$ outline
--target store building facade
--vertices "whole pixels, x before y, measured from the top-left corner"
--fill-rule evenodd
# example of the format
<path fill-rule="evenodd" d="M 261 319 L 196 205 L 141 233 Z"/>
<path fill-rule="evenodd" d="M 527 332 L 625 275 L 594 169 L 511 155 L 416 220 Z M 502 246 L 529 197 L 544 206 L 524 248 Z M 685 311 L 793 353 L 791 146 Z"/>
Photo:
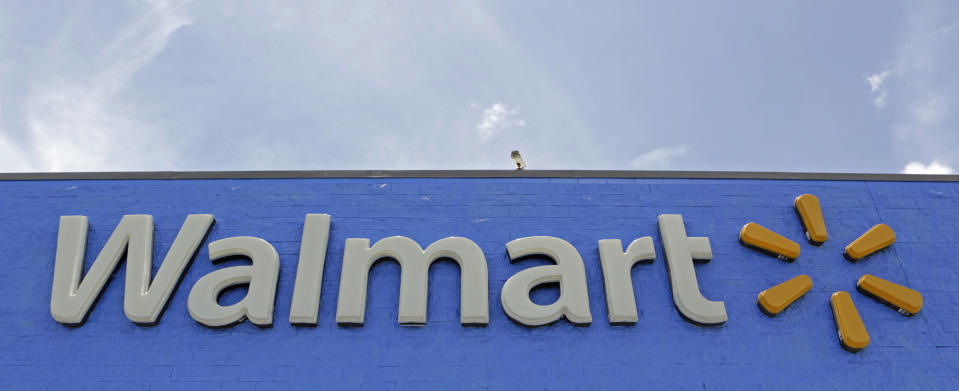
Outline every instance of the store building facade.
<path fill-rule="evenodd" d="M 422 390 L 427 389 L 691 389 L 769 388 L 948 389 L 959 383 L 959 268 L 959 178 L 948 176 L 581 171 L 326 171 L 302 172 L 0 174 L 0 247 L 3 258 L 0 381 L 9 389 L 328 389 Z M 891 239 L 850 258 L 850 244 L 878 225 L 890 228 Z M 800 195 L 814 196 L 828 237 L 818 242 L 809 216 L 797 212 Z M 779 289 L 795 296 L 772 303 L 776 286 L 802 274 L 811 286 Z M 772 244 L 743 237 L 748 222 L 774 233 Z"/>

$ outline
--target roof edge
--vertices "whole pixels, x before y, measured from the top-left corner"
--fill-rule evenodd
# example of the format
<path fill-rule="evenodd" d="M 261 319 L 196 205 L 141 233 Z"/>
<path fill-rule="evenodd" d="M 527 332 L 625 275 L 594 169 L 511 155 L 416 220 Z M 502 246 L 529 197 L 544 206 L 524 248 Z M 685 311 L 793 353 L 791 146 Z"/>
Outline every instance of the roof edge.
<path fill-rule="evenodd" d="M 194 179 L 296 179 L 319 178 L 638 178 L 661 179 L 762 179 L 781 180 L 894 181 L 959 182 L 959 175 L 878 174 L 870 173 L 824 173 L 725 171 L 648 171 L 626 170 L 286 170 L 282 171 L 158 171 L 136 172 L 65 172 L 21 173 L 0 173 L 0 181 L 60 180 L 171 180 Z"/>

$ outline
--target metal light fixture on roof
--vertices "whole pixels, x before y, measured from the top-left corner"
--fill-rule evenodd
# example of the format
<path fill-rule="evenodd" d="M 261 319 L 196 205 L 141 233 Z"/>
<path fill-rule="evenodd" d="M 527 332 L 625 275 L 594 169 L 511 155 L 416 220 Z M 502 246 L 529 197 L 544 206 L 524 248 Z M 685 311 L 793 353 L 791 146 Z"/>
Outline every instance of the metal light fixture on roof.
<path fill-rule="evenodd" d="M 511 157 L 516 165 L 516 169 L 519 170 L 523 170 L 527 167 L 521 156 L 519 151 L 514 149 L 511 153 Z"/>

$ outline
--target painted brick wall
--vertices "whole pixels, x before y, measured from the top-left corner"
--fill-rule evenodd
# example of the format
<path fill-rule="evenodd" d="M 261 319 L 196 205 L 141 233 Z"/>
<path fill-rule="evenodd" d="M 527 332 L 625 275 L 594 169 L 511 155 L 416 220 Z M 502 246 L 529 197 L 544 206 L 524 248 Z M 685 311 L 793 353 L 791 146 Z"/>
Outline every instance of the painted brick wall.
<path fill-rule="evenodd" d="M 771 389 L 954 389 L 959 382 L 959 209 L 959 183 L 898 183 L 838 181 L 583 179 L 367 179 L 0 182 L 0 389 L 168 390 L 173 389 L 274 390 L 301 389 L 440 390 L 473 389 L 731 389 L 757 385 Z M 185 302 L 194 281 L 214 269 L 204 245 L 158 326 L 136 326 L 122 315 L 123 265 L 83 327 L 67 329 L 48 315 L 58 221 L 60 215 L 87 215 L 91 222 L 88 267 L 123 214 L 152 214 L 156 222 L 155 268 L 188 213 L 213 213 L 217 220 L 207 241 L 246 234 L 268 240 L 281 254 L 281 267 L 274 326 L 263 330 L 247 323 L 226 329 L 207 329 L 190 319 Z M 458 322 L 459 286 L 457 265 L 444 261 L 431 268 L 427 327 L 401 327 L 396 323 L 399 266 L 382 261 L 372 270 L 366 325 L 346 329 L 335 325 L 334 316 L 344 239 L 351 237 L 379 238 L 406 235 L 424 246 L 446 236 L 466 236 L 481 246 L 489 261 L 491 320 L 488 327 L 462 327 Z M 570 241 L 581 252 L 587 269 L 593 324 L 579 328 L 562 321 L 541 328 L 527 328 L 511 322 L 503 312 L 498 295 L 506 278 L 545 259 L 510 264 L 504 244 L 513 238 L 549 234 Z M 709 236 L 715 256 L 711 262 L 695 266 L 703 295 L 726 303 L 729 321 L 720 327 L 698 327 L 684 321 L 673 307 L 656 219 L 660 213 L 683 213 L 689 236 Z M 303 220 L 306 213 L 329 213 L 333 218 L 318 327 L 293 327 L 287 321 Z M 632 272 L 640 318 L 635 326 L 609 326 L 596 241 L 604 239 L 630 240 L 653 235 L 658 257 L 652 264 L 638 264 Z M 856 280 L 866 272 L 909 286 L 924 293 L 925 307 L 916 317 L 906 317 L 854 291 Z M 855 355 L 840 349 L 827 297 L 836 290 L 850 291 L 873 341 L 866 350 Z M 801 243 L 802 256 L 793 264 L 743 248 L 736 240 L 740 227 L 753 220 Z M 803 272 L 812 276 L 814 289 L 777 318 L 767 318 L 755 306 L 757 292 Z M 808 246 L 791 206 L 795 195 L 815 193 L 822 201 L 830 237 L 823 247 Z M 854 264 L 842 258 L 843 247 L 879 221 L 894 228 L 899 240 L 889 249 Z M 534 291 L 535 300 L 544 304 L 559 295 L 554 288 Z M 223 300 L 238 300 L 244 292 L 235 290 Z"/>

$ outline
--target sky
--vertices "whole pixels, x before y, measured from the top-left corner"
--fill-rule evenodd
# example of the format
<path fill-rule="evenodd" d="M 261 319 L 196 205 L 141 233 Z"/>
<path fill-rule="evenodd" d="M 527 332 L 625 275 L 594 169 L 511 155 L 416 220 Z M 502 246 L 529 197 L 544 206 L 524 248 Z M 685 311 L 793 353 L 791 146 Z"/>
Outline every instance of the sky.
<path fill-rule="evenodd" d="M 513 169 L 510 150 L 520 150 L 529 169 L 694 170 L 907 173 L 955 173 L 959 168 L 959 4 L 955 1 L 582 1 L 92 1 L 0 0 L 0 172 L 405 169 Z"/>

